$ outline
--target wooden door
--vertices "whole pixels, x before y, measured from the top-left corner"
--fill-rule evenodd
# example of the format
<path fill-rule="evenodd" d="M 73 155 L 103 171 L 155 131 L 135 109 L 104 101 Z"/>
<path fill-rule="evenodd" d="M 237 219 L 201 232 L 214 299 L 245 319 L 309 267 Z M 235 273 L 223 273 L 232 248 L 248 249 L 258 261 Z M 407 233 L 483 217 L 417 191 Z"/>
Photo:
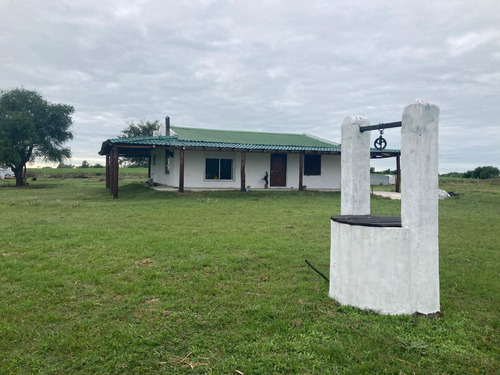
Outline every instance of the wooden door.
<path fill-rule="evenodd" d="M 270 186 L 279 186 L 283 187 L 286 186 L 286 172 L 287 154 L 271 154 L 271 161 Z"/>

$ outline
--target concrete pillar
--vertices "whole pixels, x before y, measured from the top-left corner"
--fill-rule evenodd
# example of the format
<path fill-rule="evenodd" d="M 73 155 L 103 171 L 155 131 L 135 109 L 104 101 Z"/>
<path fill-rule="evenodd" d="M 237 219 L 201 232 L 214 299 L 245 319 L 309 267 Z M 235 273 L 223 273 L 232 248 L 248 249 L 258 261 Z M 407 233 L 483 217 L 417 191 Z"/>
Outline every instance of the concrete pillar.
<path fill-rule="evenodd" d="M 360 132 L 360 127 L 370 125 L 367 118 L 359 116 L 349 116 L 343 121 L 341 129 L 341 189 L 342 193 L 341 198 L 341 215 L 366 215 L 370 214 L 370 132 Z"/>
<path fill-rule="evenodd" d="M 439 106 L 420 100 L 409 102 L 403 113 L 401 134 L 402 193 L 401 212 L 402 227 L 410 229 L 409 256 L 410 254 L 411 274 L 410 280 L 412 292 L 411 303 L 415 310 L 425 314 L 440 311 L 439 292 L 439 258 L 438 231 L 438 136 Z"/>

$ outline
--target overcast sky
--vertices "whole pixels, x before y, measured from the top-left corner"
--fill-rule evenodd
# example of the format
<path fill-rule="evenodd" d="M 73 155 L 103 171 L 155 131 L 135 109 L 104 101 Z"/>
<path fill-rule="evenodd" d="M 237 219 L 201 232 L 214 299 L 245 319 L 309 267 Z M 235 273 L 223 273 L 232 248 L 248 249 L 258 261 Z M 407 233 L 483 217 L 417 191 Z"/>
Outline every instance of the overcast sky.
<path fill-rule="evenodd" d="M 305 133 L 340 142 L 340 126 L 344 118 L 353 114 L 367 116 L 372 124 L 401 120 L 403 108 L 413 99 L 425 99 L 440 106 L 440 172 L 465 171 L 481 165 L 500 165 L 500 0 L 443 0 L 423 1 L 355 0 L 303 1 L 283 0 L 239 1 L 189 0 L 88 1 L 80 0 L 0 0 L 0 89 L 20 87 L 37 90 L 50 102 L 69 104 L 75 106 L 71 163 L 80 164 L 83 160 L 104 163 L 104 158 L 97 154 L 103 141 L 117 136 L 130 121 L 162 120 L 168 114 L 173 125 L 221 129 Z M 399 129 L 388 129 L 385 133 L 389 148 L 400 148 Z M 396 167 L 392 158 L 388 163 L 371 163 L 377 168 Z"/>

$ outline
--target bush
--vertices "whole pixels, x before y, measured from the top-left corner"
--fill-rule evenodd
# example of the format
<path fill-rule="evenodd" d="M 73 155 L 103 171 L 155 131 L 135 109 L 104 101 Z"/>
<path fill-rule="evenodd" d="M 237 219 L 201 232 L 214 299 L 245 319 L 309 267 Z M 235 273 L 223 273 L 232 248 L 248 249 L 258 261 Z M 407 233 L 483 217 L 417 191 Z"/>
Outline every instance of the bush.
<path fill-rule="evenodd" d="M 464 173 L 456 172 L 450 172 L 448 173 L 439 175 L 442 177 L 456 177 L 460 178 L 464 177 Z"/>
<path fill-rule="evenodd" d="M 487 179 L 490 179 L 495 178 L 500 176 L 500 171 L 498 168 L 491 166 L 482 166 L 472 170 L 470 170 L 464 173 L 463 177 L 466 178 Z"/>
<path fill-rule="evenodd" d="M 58 168 L 62 168 L 60 169 L 65 168 L 65 169 L 68 168 L 74 168 L 74 165 L 70 164 L 66 164 L 62 162 L 56 167 Z"/>

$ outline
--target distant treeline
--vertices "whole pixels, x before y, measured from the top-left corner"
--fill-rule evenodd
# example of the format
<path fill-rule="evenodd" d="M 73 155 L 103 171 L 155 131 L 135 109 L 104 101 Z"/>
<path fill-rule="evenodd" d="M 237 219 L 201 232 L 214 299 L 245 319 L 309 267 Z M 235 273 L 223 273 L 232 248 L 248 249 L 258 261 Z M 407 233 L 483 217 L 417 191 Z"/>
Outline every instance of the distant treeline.
<path fill-rule="evenodd" d="M 444 174 L 441 174 L 441 176 L 448 177 L 459 177 L 463 178 L 484 179 L 489 179 L 496 178 L 500 177 L 500 171 L 498 168 L 491 166 L 481 166 L 474 169 L 475 170 L 470 170 L 464 173 L 456 172 L 452 172 Z"/>
<path fill-rule="evenodd" d="M 475 170 L 470 170 L 466 172 L 451 172 L 443 174 L 440 174 L 440 176 L 445 177 L 472 178 L 473 179 L 489 179 L 496 178 L 500 177 L 500 171 L 498 168 L 491 166 L 481 166 L 474 169 Z M 384 175 L 391 174 L 397 174 L 397 170 L 393 170 L 389 169 L 381 171 L 375 171 L 375 167 L 371 167 L 370 170 L 371 173 L 384 174 Z"/>
<path fill-rule="evenodd" d="M 56 167 L 59 169 L 65 168 L 63 169 L 72 168 L 104 168 L 104 166 L 98 163 L 92 165 L 90 164 L 85 160 L 84 160 L 81 165 L 77 165 L 61 163 Z"/>
<path fill-rule="evenodd" d="M 105 168 L 105 166 L 100 164 L 100 163 L 93 164 L 89 164 L 86 160 L 84 160 L 81 165 L 77 165 L 61 163 L 60 162 L 56 168 L 61 169 L 88 168 Z M 125 168 L 144 168 L 141 165 L 124 162 L 122 162 L 120 159 L 119 164 L 120 162 L 120 167 Z M 46 168 L 53 168 L 51 167 L 43 167 Z M 144 167 L 147 167 L 147 163 L 146 166 Z"/>
<path fill-rule="evenodd" d="M 395 175 L 397 174 L 397 170 L 385 169 L 387 170 L 379 171 L 375 171 L 375 167 L 371 167 L 370 169 L 370 173 L 381 174 L 386 175 L 391 174 Z"/>

